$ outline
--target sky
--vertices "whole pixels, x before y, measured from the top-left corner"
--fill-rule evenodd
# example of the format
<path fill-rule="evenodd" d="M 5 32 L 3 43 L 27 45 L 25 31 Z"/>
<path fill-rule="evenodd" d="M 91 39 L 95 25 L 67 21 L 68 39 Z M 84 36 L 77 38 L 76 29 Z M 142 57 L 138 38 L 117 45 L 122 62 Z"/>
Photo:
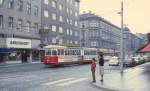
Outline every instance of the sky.
<path fill-rule="evenodd" d="M 150 0 L 124 0 L 124 23 L 127 27 L 128 26 L 132 33 L 146 33 L 150 32 Z M 120 27 L 121 22 L 120 18 L 121 19 L 119 14 L 117 14 L 121 9 L 120 10 L 121 4 L 121 0 L 81 0 L 80 7 L 80 14 L 84 13 L 82 12 L 84 11 L 89 12 L 87 11 L 91 11 L 96 14 L 102 17 L 116 25 Z"/>

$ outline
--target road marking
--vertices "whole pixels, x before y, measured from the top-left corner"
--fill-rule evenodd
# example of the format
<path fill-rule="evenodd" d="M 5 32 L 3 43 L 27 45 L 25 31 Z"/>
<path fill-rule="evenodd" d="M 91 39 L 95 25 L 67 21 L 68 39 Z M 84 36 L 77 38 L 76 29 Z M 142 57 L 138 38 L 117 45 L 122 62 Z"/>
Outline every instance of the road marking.
<path fill-rule="evenodd" d="M 52 85 L 63 82 L 75 79 L 76 78 L 66 78 L 68 79 L 63 79 L 51 82 L 45 83 L 42 85 Z"/>
<path fill-rule="evenodd" d="M 86 78 L 80 78 L 80 79 L 69 81 L 64 83 L 56 84 L 56 86 L 62 86 L 60 87 L 65 86 L 72 84 L 86 80 L 88 79 Z"/>

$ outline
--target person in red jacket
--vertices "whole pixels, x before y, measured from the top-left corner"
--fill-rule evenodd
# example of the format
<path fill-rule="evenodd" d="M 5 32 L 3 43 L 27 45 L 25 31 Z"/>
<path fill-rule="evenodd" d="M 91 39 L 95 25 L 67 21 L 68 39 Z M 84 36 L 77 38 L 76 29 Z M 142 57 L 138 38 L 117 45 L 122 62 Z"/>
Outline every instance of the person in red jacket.
<path fill-rule="evenodd" d="M 91 70 L 92 74 L 93 82 L 96 82 L 95 72 L 96 68 L 96 59 L 94 57 L 92 60 L 91 66 Z"/>

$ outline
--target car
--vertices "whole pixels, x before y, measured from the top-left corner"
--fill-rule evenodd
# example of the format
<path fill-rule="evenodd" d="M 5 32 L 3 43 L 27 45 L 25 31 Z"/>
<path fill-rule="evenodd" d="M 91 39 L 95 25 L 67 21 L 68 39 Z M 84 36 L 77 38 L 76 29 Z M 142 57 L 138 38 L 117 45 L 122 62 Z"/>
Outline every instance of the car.
<path fill-rule="evenodd" d="M 132 61 L 133 60 L 137 63 L 135 64 L 140 64 L 141 60 L 139 57 L 132 57 Z"/>
<path fill-rule="evenodd" d="M 138 55 L 139 56 L 132 57 L 135 61 L 137 64 L 145 63 L 146 62 L 146 58 L 145 60 L 144 56 Z"/>
<path fill-rule="evenodd" d="M 126 58 L 125 58 L 124 62 L 124 66 L 128 67 L 132 67 L 136 66 L 136 60 L 135 62 L 134 58 L 130 57 Z"/>
<path fill-rule="evenodd" d="M 118 57 L 112 57 L 109 61 L 109 63 L 108 61 L 109 66 L 116 66 L 120 65 L 120 63 Z"/>

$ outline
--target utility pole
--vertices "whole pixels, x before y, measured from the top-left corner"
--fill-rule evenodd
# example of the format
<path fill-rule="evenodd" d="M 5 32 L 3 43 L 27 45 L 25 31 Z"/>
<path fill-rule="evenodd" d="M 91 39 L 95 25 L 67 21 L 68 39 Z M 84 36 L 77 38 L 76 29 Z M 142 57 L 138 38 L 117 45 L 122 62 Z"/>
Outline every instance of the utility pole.
<path fill-rule="evenodd" d="M 123 69 L 124 61 L 124 0 L 121 0 L 121 46 L 120 50 L 121 54 L 121 59 L 120 72 L 123 73 Z"/>

